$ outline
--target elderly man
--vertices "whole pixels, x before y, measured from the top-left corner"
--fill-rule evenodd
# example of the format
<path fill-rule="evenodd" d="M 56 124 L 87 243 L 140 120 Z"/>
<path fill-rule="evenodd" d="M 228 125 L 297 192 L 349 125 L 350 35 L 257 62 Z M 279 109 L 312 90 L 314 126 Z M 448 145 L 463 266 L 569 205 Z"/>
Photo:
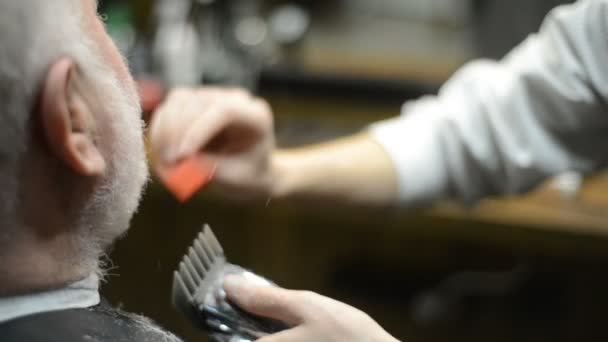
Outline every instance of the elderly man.
<path fill-rule="evenodd" d="M 127 229 L 131 217 L 138 205 L 140 194 L 147 177 L 138 99 L 128 70 L 97 16 L 95 2 L 72 0 L 1 0 L 0 5 L 0 69 L 0 118 L 2 127 L 0 157 L 2 200 L 0 204 L 0 317 L 0 333 L 3 341 L 46 341 L 99 340 L 123 340 L 128 334 L 134 339 L 171 340 L 170 336 L 137 317 L 115 312 L 99 304 L 98 284 L 100 275 L 99 259 L 107 246 Z M 126 324 L 123 329 L 113 329 L 122 322 Z M 77 309 L 96 307 L 90 310 Z"/>
<path fill-rule="evenodd" d="M 0 340 L 6 341 L 180 341 L 144 318 L 118 311 L 100 302 L 98 283 L 103 272 L 99 260 L 108 246 L 127 230 L 131 216 L 137 208 L 141 192 L 148 176 L 142 139 L 142 126 L 137 97 L 132 79 L 122 58 L 106 33 L 103 24 L 98 17 L 95 0 L 0 0 L 0 128 L 0 185 L 3 197 L 0 206 Z M 277 289 L 251 288 L 242 279 L 234 278 L 227 285 L 230 295 L 245 306 L 254 306 L 258 313 L 284 319 L 307 333 L 315 341 L 394 341 L 364 313 L 314 294 Z M 320 315 L 330 318 L 319 324 L 313 319 Z M 287 300 L 292 297 L 304 300 L 306 305 Z M 265 295 L 268 301 L 256 301 L 256 294 Z"/>

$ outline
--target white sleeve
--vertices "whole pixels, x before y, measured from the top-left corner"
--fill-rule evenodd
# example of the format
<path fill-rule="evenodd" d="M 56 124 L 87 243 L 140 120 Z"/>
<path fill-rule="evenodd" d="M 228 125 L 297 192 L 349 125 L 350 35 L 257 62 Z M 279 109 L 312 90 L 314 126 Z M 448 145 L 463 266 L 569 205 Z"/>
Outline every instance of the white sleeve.
<path fill-rule="evenodd" d="M 531 36 L 501 62 L 476 61 L 461 69 L 441 90 L 438 96 L 428 97 L 405 104 L 402 117 L 375 124 L 370 129 L 372 134 L 391 156 L 399 176 L 399 189 L 401 200 L 407 205 L 419 205 L 441 198 L 449 198 L 471 203 L 489 195 L 518 193 L 528 190 L 546 177 L 565 171 L 589 172 L 607 164 L 608 148 L 608 0 L 585 0 L 572 5 L 559 7 L 548 16 L 539 33 Z"/>

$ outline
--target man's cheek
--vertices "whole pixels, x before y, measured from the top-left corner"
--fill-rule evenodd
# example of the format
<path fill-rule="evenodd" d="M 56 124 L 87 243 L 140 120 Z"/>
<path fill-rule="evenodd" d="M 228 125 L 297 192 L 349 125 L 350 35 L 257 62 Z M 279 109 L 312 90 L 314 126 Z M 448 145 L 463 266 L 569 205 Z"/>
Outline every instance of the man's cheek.
<path fill-rule="evenodd" d="M 133 86 L 133 79 L 126 63 L 125 60 L 112 40 L 107 34 L 106 36 L 106 43 L 108 55 L 108 59 L 110 62 L 113 69 L 116 73 L 120 83 L 125 87 L 129 88 Z"/>
<path fill-rule="evenodd" d="M 102 56 L 105 60 L 109 62 L 111 68 L 114 70 L 123 86 L 129 86 L 132 81 L 132 78 L 122 56 L 110 36 L 108 35 L 104 25 L 98 17 L 92 23 L 92 29 L 95 40 L 100 45 Z"/>

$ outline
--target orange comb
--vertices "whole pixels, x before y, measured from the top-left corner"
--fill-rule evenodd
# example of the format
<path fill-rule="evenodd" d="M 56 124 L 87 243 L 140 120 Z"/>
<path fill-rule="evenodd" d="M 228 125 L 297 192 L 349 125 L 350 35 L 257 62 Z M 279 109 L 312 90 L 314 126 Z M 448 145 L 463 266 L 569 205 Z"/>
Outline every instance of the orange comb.
<path fill-rule="evenodd" d="M 165 169 L 158 172 L 159 178 L 178 200 L 183 203 L 187 201 L 203 187 L 211 181 L 214 175 L 216 167 L 207 160 L 198 155 L 184 160 L 180 162 L 176 165 Z"/>

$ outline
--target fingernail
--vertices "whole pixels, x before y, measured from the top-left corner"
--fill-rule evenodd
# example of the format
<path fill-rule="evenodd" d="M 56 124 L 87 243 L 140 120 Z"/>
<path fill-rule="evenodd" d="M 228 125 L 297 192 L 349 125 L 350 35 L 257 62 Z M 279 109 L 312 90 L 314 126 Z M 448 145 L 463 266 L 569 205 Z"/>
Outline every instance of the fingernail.
<path fill-rule="evenodd" d="M 235 293 L 240 291 L 243 287 L 247 286 L 248 282 L 246 278 L 241 275 L 228 275 L 224 280 L 224 288 L 227 292 L 231 293 Z"/>
<path fill-rule="evenodd" d="M 271 286 L 272 284 L 267 280 L 257 275 L 250 272 L 244 272 L 239 275 L 231 275 L 227 276 L 224 280 L 224 287 L 228 293 L 232 292 L 233 293 L 245 290 L 246 287 L 255 286 Z"/>
<path fill-rule="evenodd" d="M 245 279 L 249 281 L 253 284 L 257 286 L 271 286 L 272 284 L 266 279 L 253 273 L 247 271 L 242 274 L 242 275 Z"/>

